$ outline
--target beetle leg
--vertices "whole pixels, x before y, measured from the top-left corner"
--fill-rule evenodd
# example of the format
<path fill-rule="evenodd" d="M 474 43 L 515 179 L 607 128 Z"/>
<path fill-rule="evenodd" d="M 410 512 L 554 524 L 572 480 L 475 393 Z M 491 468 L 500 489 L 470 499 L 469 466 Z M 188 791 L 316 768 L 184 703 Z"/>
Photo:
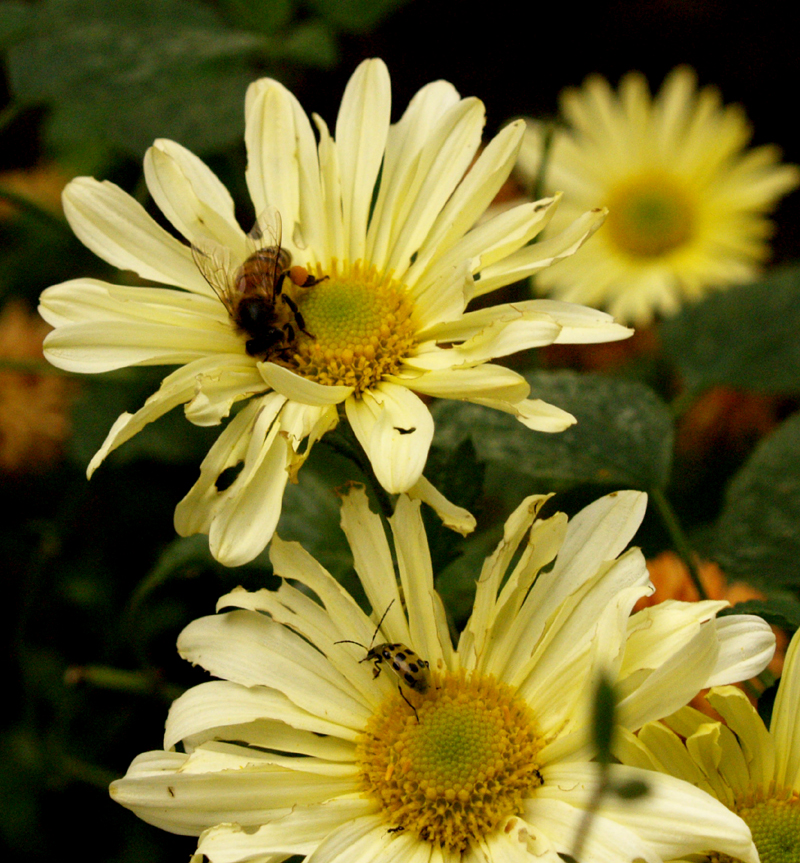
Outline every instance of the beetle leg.
<path fill-rule="evenodd" d="M 413 704 L 411 703 L 402 691 L 402 687 L 398 683 L 398 691 L 400 692 L 401 696 L 406 703 L 410 706 L 417 720 L 419 725 L 419 719 L 417 711 Z"/>

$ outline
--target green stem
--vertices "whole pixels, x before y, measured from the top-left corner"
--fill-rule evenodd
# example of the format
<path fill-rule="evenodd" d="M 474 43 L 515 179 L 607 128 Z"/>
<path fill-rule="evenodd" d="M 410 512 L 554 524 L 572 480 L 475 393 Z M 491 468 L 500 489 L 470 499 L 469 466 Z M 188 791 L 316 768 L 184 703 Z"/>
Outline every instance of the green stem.
<path fill-rule="evenodd" d="M 22 106 L 18 103 L 12 102 L 5 107 L 0 113 L 0 133 L 6 130 L 16 119 L 22 111 Z"/>
<path fill-rule="evenodd" d="M 610 791 L 609 770 L 609 763 L 601 762 L 598 766 L 600 776 L 599 781 L 593 792 L 586 808 L 575 838 L 573 850 L 569 856 L 577 863 L 581 860 L 581 856 L 585 842 L 591 829 L 591 825 L 598 811 L 603 797 Z"/>
<path fill-rule="evenodd" d="M 66 684 L 87 684 L 96 688 L 129 693 L 137 695 L 150 696 L 154 695 L 161 696 L 170 703 L 180 696 L 184 690 L 173 685 L 163 683 L 156 674 L 145 671 L 132 671 L 101 665 L 87 665 L 68 669 L 65 675 Z"/>
<path fill-rule="evenodd" d="M 118 778 L 117 774 L 104 768 L 93 765 L 71 756 L 61 755 L 60 765 L 61 769 L 70 779 L 82 782 L 99 789 L 107 789 L 111 782 Z"/>
<path fill-rule="evenodd" d="M 333 450 L 355 464 L 363 475 L 374 495 L 385 518 L 389 519 L 394 513 L 394 509 L 391 499 L 386 491 L 377 480 L 369 460 L 363 452 L 349 425 L 345 422 L 341 423 L 336 433 L 324 436 L 321 441 Z"/>
<path fill-rule="evenodd" d="M 676 551 L 686 565 L 693 583 L 697 590 L 701 600 L 707 600 L 708 596 L 702 584 L 695 560 L 695 554 L 683 530 L 673 509 L 666 496 L 660 488 L 652 488 L 649 493 L 651 499 L 655 505 L 670 536 Z"/>

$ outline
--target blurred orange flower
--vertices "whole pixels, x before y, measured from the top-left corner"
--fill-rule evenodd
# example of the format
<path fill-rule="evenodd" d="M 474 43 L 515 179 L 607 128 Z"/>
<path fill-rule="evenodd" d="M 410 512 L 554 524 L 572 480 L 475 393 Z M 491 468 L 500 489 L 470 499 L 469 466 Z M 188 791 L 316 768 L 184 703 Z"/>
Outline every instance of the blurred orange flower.
<path fill-rule="evenodd" d="M 46 467 L 57 458 L 69 433 L 68 407 L 74 390 L 74 383 L 63 376 L 55 374 L 45 365 L 42 350 L 42 341 L 51 328 L 36 315 L 28 310 L 22 301 L 12 300 L 6 304 L 0 313 L 0 470 L 7 472 L 28 472 Z M 41 358 L 45 374 L 13 369 L 14 365 Z"/>

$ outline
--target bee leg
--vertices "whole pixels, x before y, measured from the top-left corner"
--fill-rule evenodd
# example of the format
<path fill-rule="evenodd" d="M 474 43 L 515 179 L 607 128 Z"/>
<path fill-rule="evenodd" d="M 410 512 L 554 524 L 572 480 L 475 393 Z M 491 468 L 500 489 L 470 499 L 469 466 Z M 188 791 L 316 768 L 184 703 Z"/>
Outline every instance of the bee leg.
<path fill-rule="evenodd" d="M 283 328 L 289 342 L 294 341 L 295 335 L 294 329 L 291 324 L 287 322 Z"/>
<path fill-rule="evenodd" d="M 304 319 L 295 302 L 289 295 L 285 293 L 281 295 L 282 300 L 288 305 L 294 316 L 297 324 L 300 330 L 311 338 L 315 338 L 306 328 Z"/>
<path fill-rule="evenodd" d="M 316 278 L 310 274 L 305 281 L 300 287 L 311 287 L 329 278 L 327 275 L 320 278 Z"/>
<path fill-rule="evenodd" d="M 419 719 L 417 711 L 413 704 L 411 703 L 402 691 L 402 687 L 398 683 L 398 691 L 400 692 L 401 696 L 406 703 L 410 706 L 417 720 L 419 725 Z"/>
<path fill-rule="evenodd" d="M 282 271 L 278 277 L 275 282 L 274 293 L 275 297 L 280 296 L 286 296 L 282 295 L 283 285 L 285 279 L 289 271 Z"/>

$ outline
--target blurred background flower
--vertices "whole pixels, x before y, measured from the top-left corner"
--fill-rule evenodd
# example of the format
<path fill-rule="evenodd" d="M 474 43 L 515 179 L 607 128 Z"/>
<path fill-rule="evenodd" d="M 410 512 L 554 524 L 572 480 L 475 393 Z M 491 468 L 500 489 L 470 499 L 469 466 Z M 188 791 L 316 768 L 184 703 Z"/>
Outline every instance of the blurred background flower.
<path fill-rule="evenodd" d="M 608 309 L 618 319 L 641 326 L 661 315 L 670 315 L 710 290 L 750 281 L 770 252 L 768 241 L 773 225 L 764 217 L 800 180 L 798 167 L 780 163 L 780 149 L 766 145 L 745 151 L 753 130 L 739 105 L 723 106 L 719 92 L 710 86 L 698 91 L 695 71 L 685 66 L 670 71 L 657 95 L 651 98 L 644 74 L 632 72 L 624 76 L 616 93 L 602 76 L 589 76 L 580 89 L 567 89 L 561 95 L 561 109 L 567 125 L 553 127 L 535 121 L 530 124 L 517 167 L 526 183 L 548 191 L 563 190 L 565 205 L 558 219 L 569 219 L 592 204 L 609 207 L 609 218 L 590 253 L 536 279 L 537 289 L 562 299 Z"/>

